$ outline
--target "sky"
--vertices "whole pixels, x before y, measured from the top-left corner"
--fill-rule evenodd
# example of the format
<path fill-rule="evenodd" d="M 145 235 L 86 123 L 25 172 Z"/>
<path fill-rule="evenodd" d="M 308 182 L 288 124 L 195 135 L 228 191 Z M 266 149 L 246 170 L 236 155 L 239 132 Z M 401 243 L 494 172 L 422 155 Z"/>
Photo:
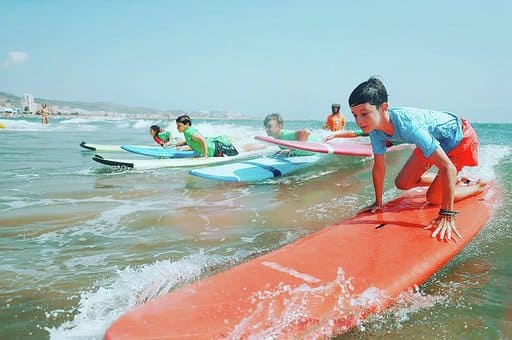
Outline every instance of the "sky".
<path fill-rule="evenodd" d="M 512 0 L 473 1 L 420 0 L 356 1 L 215 0 L 203 1 L 116 1 L 1 0 L 0 8 L 0 90 L 20 96 L 27 92 L 41 98 L 72 101 L 107 102 L 160 109 L 205 110 L 229 110 L 260 118 L 269 113 L 279 112 L 287 119 L 325 119 L 332 103 L 340 103 L 344 114 L 353 122 L 347 102 L 351 91 L 360 83 L 375 75 L 379 75 L 388 89 L 390 106 L 410 106 L 455 112 L 473 122 L 512 122 L 507 106 L 512 86 Z"/>

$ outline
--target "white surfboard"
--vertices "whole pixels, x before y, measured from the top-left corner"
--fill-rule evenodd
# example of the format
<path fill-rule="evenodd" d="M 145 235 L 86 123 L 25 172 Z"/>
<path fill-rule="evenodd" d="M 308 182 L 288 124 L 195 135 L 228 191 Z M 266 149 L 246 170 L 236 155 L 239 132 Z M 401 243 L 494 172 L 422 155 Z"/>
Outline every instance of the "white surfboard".
<path fill-rule="evenodd" d="M 238 161 L 242 159 L 255 158 L 269 153 L 272 149 L 267 148 L 248 152 L 240 152 L 237 156 L 223 157 L 206 157 L 184 158 L 151 159 L 123 159 L 106 157 L 96 154 L 93 158 L 94 161 L 111 166 L 137 169 L 142 170 L 148 169 L 169 168 L 198 167 L 213 164 L 218 164 Z"/>

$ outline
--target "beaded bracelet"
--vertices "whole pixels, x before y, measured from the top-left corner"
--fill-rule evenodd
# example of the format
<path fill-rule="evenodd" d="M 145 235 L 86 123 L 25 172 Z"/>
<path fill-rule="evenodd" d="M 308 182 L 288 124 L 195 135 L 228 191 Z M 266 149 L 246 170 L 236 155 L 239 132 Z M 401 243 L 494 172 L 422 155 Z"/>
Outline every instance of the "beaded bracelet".
<path fill-rule="evenodd" d="M 459 212 L 451 210 L 441 208 L 439 211 L 439 215 L 442 216 L 451 217 L 455 217 Z"/>

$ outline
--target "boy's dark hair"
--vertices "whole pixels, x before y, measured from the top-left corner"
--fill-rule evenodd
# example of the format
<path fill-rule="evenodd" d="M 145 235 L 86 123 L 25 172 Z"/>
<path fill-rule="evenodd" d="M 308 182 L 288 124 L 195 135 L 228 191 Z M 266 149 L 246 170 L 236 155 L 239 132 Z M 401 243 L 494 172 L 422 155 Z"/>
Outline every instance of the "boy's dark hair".
<path fill-rule="evenodd" d="M 283 124 L 283 120 L 280 114 L 276 113 L 271 113 L 273 114 L 268 114 L 264 119 L 263 123 L 265 127 L 266 127 L 269 121 L 273 120 L 277 121 L 277 122 L 281 127 Z"/>
<path fill-rule="evenodd" d="M 157 125 L 153 125 L 149 128 L 152 130 L 156 132 L 157 133 L 161 131 L 161 128 Z"/>
<path fill-rule="evenodd" d="M 352 92 L 349 98 L 349 106 L 351 107 L 362 104 L 367 103 L 374 105 L 378 108 L 382 104 L 388 102 L 388 96 L 387 91 L 381 80 L 376 77 L 371 77 L 366 81 L 358 85 Z"/>
<path fill-rule="evenodd" d="M 176 123 L 181 123 L 187 125 L 187 124 L 191 126 L 192 125 L 191 118 L 187 115 L 182 115 L 176 118 Z"/>

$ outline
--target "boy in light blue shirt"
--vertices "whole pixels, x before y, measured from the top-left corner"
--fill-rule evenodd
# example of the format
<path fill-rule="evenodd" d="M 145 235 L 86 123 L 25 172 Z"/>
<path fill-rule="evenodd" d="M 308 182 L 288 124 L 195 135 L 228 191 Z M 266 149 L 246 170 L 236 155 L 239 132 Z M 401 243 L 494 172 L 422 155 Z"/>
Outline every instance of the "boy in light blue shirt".
<path fill-rule="evenodd" d="M 486 183 L 481 182 L 463 187 L 456 186 L 456 175 L 465 166 L 474 166 L 478 164 L 478 143 L 476 133 L 469 123 L 453 113 L 413 108 L 389 108 L 387 90 L 379 79 L 373 77 L 355 87 L 349 98 L 349 104 L 356 122 L 365 134 L 369 134 L 374 154 L 374 161 L 372 173 L 376 199 L 374 204 L 364 209 L 373 212 L 381 208 L 385 170 L 384 154 L 386 150 L 386 141 L 411 143 L 418 146 L 394 180 L 397 188 L 404 190 L 419 186 L 428 186 L 427 199 L 430 203 L 441 205 L 439 215 L 427 228 L 436 227 L 431 236 L 451 240 L 452 232 L 461 237 L 456 227 L 454 218 L 457 212 L 453 211 L 453 201 L 462 199 L 482 191 Z M 439 169 L 435 178 L 424 173 L 433 165 Z"/>

